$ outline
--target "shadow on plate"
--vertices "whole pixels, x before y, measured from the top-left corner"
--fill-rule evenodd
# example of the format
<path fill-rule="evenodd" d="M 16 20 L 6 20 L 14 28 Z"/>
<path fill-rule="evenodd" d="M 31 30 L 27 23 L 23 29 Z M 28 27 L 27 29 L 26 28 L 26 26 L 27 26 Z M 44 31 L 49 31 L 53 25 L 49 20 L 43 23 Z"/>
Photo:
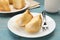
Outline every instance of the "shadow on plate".
<path fill-rule="evenodd" d="M 25 12 L 26 8 L 25 10 L 17 12 L 9 13 L 0 13 L 0 17 L 11 17 L 15 15 L 20 14 L 24 12 Z"/>
<path fill-rule="evenodd" d="M 12 40 L 47 40 L 51 39 L 54 35 L 54 31 L 50 34 L 46 36 L 37 38 L 27 38 L 18 36 L 14 34 L 9 30 L 9 32 L 10 36 L 14 39 Z"/>

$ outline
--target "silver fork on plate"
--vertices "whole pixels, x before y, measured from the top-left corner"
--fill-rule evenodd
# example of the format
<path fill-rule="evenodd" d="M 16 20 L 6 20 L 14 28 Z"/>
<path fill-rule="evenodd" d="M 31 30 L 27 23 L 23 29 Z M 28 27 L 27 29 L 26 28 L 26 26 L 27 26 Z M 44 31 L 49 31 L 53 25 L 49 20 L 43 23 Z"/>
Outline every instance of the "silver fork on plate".
<path fill-rule="evenodd" d="M 47 30 L 48 28 L 46 20 L 46 14 L 45 9 L 43 12 L 42 10 L 43 22 L 43 26 L 42 27 L 43 31 Z"/>

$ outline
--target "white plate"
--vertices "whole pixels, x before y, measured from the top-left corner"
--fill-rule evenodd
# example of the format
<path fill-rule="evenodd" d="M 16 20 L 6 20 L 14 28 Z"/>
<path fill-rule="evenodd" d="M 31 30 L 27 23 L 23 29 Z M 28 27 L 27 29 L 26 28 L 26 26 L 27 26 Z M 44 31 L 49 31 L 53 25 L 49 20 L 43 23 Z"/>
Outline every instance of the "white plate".
<path fill-rule="evenodd" d="M 24 10 L 28 8 L 30 4 L 29 1 L 25 1 L 26 3 L 25 7 L 19 10 L 14 9 L 12 4 L 11 6 L 10 4 L 10 8 L 12 10 L 8 12 L 2 11 L 0 11 L 0 13 L 10 13 L 19 12 Z"/>
<path fill-rule="evenodd" d="M 47 24 L 49 29 L 45 31 L 42 31 L 42 28 L 41 31 L 37 32 L 39 33 L 34 34 L 30 34 L 25 31 L 25 30 L 20 27 L 18 27 L 14 21 L 22 14 L 19 14 L 11 18 L 8 22 L 8 27 L 10 31 L 19 36 L 30 38 L 34 38 L 46 36 L 47 35 L 54 31 L 55 27 L 56 27 L 56 23 L 55 22 L 51 17 L 47 16 L 46 15 L 47 20 Z M 39 13 L 32 13 L 33 16 L 37 15 Z"/>

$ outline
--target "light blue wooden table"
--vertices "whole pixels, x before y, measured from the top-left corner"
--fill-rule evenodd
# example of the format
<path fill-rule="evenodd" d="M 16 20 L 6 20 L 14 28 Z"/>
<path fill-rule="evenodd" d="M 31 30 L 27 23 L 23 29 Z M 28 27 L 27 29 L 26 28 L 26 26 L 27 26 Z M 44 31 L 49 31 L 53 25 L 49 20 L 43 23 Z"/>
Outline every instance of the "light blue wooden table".
<path fill-rule="evenodd" d="M 53 18 L 56 22 L 57 26 L 56 24 L 56 28 L 55 31 L 47 36 L 39 38 L 32 39 L 28 38 L 25 38 L 17 36 L 12 33 L 11 33 L 7 27 L 7 23 L 10 18 L 11 17 L 1 17 L 0 15 L 0 40 L 60 40 L 60 14 L 58 13 L 54 14 L 50 14 L 48 13 L 49 16 Z M 41 7 L 36 9 L 30 10 L 33 12 L 42 12 L 44 9 L 44 0 L 35 0 L 41 3 Z"/>

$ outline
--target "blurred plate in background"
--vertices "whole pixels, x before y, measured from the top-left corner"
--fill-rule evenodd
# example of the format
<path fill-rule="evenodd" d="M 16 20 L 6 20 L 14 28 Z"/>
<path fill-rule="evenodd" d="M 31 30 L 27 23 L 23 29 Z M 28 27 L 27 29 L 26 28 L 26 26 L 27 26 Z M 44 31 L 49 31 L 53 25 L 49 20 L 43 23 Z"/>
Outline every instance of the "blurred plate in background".
<path fill-rule="evenodd" d="M 19 10 L 14 9 L 12 4 L 11 6 L 10 4 L 11 11 L 7 12 L 3 11 L 0 11 L 0 13 L 11 13 L 20 12 L 27 9 L 28 8 L 30 4 L 29 1 L 25 1 L 26 3 L 25 7 Z"/>

